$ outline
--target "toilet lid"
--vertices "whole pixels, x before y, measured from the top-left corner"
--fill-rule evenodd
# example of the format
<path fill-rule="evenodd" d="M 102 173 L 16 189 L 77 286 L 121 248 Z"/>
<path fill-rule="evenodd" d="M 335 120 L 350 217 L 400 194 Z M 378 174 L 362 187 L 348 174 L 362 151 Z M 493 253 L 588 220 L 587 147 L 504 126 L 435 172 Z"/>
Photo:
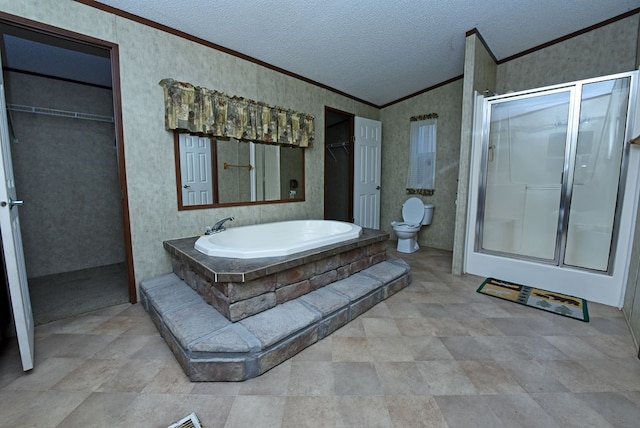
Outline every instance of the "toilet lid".
<path fill-rule="evenodd" d="M 415 197 L 411 197 L 403 204 L 402 213 L 404 221 L 411 224 L 420 224 L 424 216 L 424 204 L 419 198 Z"/>

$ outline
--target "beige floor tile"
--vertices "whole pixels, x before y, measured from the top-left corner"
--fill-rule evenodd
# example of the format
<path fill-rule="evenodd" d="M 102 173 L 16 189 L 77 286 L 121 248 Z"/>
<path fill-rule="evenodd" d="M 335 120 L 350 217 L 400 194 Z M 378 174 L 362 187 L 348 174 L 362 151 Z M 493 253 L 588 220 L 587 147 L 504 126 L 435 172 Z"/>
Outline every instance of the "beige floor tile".
<path fill-rule="evenodd" d="M 95 391 L 106 392 L 141 392 L 157 375 L 164 366 L 164 361 L 148 360 L 125 360 L 126 362 L 108 379 L 99 386 Z"/>
<path fill-rule="evenodd" d="M 568 392 L 568 389 L 561 383 L 557 379 L 554 372 L 550 368 L 546 368 L 542 363 L 534 360 L 520 360 L 516 361 L 508 361 L 500 362 L 501 367 L 512 377 L 516 379 L 522 388 L 529 393 L 554 392 Z"/>
<path fill-rule="evenodd" d="M 555 425 L 553 418 L 546 413 L 527 393 L 517 394 L 484 396 L 487 405 L 500 420 L 505 427 L 513 427 L 518 426 L 536 428 L 549 428 Z"/>
<path fill-rule="evenodd" d="M 469 336 L 452 336 L 439 338 L 441 341 L 455 360 L 461 361 L 466 360 L 493 360 L 493 355 L 492 351 L 488 346 L 484 344 L 475 337 Z"/>
<path fill-rule="evenodd" d="M 136 397 L 118 418 L 114 426 L 121 427 L 166 427 L 194 412 L 202 425 L 207 428 L 213 428 L 224 427 L 231 410 L 234 401 L 234 397 L 212 397 L 197 395 L 163 394 L 137 394 Z"/>
<path fill-rule="evenodd" d="M 396 320 L 396 325 L 403 336 L 436 336 L 436 327 L 432 325 L 429 321 L 423 318 L 401 318 Z"/>
<path fill-rule="evenodd" d="M 448 428 L 475 428 L 480 427 L 503 428 L 511 428 L 504 425 L 488 405 L 487 400 L 492 396 L 478 395 L 444 395 L 434 397 L 439 409 L 442 413 Z"/>
<path fill-rule="evenodd" d="M 624 336 L 620 335 L 598 335 L 581 337 L 585 342 L 610 358 L 633 358 L 637 357 L 637 351 L 634 346 L 631 336 L 628 334 Z"/>
<path fill-rule="evenodd" d="M 435 335 L 439 337 L 454 336 L 468 336 L 470 331 L 466 328 L 455 319 L 451 318 L 436 318 L 428 317 L 430 318 L 425 318 L 433 327 Z"/>
<path fill-rule="evenodd" d="M 387 409 L 393 426 L 398 428 L 405 427 L 447 428 L 446 422 L 433 396 L 429 395 L 401 395 L 397 396 L 386 396 Z"/>
<path fill-rule="evenodd" d="M 162 363 L 158 372 L 146 385 L 141 391 L 143 393 L 158 393 L 187 394 L 192 392 L 196 383 L 190 381 L 190 380 L 176 360 L 169 360 Z"/>
<path fill-rule="evenodd" d="M 336 428 L 387 428 L 392 427 L 391 419 L 386 407 L 386 403 L 384 397 L 380 396 L 346 396 L 335 398 L 337 415 Z"/>
<path fill-rule="evenodd" d="M 575 361 L 540 361 L 545 369 L 555 375 L 555 378 L 572 392 L 607 392 L 616 391 L 616 388 L 607 382 L 607 380 L 599 377 L 579 363 Z"/>
<path fill-rule="evenodd" d="M 282 428 L 319 428 L 334 427 L 336 424 L 336 418 L 335 399 L 331 394 L 327 396 L 293 396 L 287 397 L 284 409 L 282 424 Z"/>
<path fill-rule="evenodd" d="M 545 336 L 544 339 L 558 349 L 569 358 L 574 360 L 595 359 L 602 359 L 607 358 L 607 356 L 592 346 L 580 337 L 570 336 Z"/>
<path fill-rule="evenodd" d="M 109 393 L 93 392 L 81 403 L 61 422 L 60 426 L 71 427 L 113 427 L 117 426 L 118 420 L 122 415 L 127 413 L 129 407 L 138 395 L 134 393 Z"/>
<path fill-rule="evenodd" d="M 191 394 L 207 395 L 212 396 L 226 396 L 233 397 L 237 395 L 243 383 L 241 382 L 194 382 Z"/>
<path fill-rule="evenodd" d="M 491 321 L 483 318 L 461 318 L 457 319 L 457 320 L 460 325 L 465 328 L 470 336 L 475 336 L 479 337 L 488 336 L 500 336 L 504 335 L 500 330 L 495 327 Z"/>
<path fill-rule="evenodd" d="M 396 324 L 394 319 L 380 318 L 363 318 L 362 321 L 366 337 L 389 337 L 387 336 L 395 337 L 400 336 L 400 332 Z"/>
<path fill-rule="evenodd" d="M 89 359 L 77 368 L 64 377 L 51 388 L 55 390 L 65 390 L 86 391 L 93 392 L 104 383 L 108 381 L 113 377 L 117 375 L 121 368 L 127 364 L 127 360 L 107 360 Z"/>
<path fill-rule="evenodd" d="M 429 387 L 429 391 L 431 395 L 453 395 L 476 394 L 476 390 L 463 369 L 458 362 L 438 360 L 439 361 L 420 361 L 416 363 L 422 375 Z"/>
<path fill-rule="evenodd" d="M 425 381 L 416 363 L 414 362 L 378 362 L 374 364 L 384 395 L 428 395 L 430 390 L 429 384 Z"/>
<path fill-rule="evenodd" d="M 2 426 L 13 427 L 55 427 L 82 403 L 90 393 L 86 391 L 6 391 L 0 392 L 0 413 L 2 417 Z"/>
<path fill-rule="evenodd" d="M 238 392 L 238 395 L 248 395 L 275 396 L 286 395 L 290 379 L 291 365 L 291 360 L 288 360 L 265 373 L 261 376 L 243 381 Z"/>
<path fill-rule="evenodd" d="M 335 390 L 334 394 L 338 396 L 353 395 L 381 395 L 383 393 L 374 364 L 367 362 L 341 362 L 332 364 L 334 379 Z"/>
<path fill-rule="evenodd" d="M 138 349 L 135 353 L 131 355 L 131 358 L 136 359 L 159 360 L 165 361 L 170 360 L 175 360 L 175 356 L 171 351 L 164 339 L 159 334 L 148 338 L 143 336 L 144 345 Z M 120 337 L 127 337 L 125 334 Z"/>
<path fill-rule="evenodd" d="M 225 425 L 226 428 L 240 428 L 255 427 L 276 428 L 282 425 L 285 406 L 287 397 L 259 396 L 253 396 L 238 396 L 234 401 Z"/>
<path fill-rule="evenodd" d="M 409 337 L 404 337 L 404 340 L 411 349 L 414 361 L 450 360 L 455 359 L 443 343 L 442 338 L 427 336 L 411 336 Z"/>
<path fill-rule="evenodd" d="M 582 401 L 586 403 L 598 413 L 602 418 L 615 427 L 637 427 L 640 420 L 640 408 L 623 394 L 618 392 L 595 392 L 593 393 L 582 393 L 577 395 Z"/>
<path fill-rule="evenodd" d="M 121 335 L 109 343 L 102 349 L 98 351 L 98 354 L 101 359 L 126 359 L 133 358 L 134 355 L 142 349 L 149 343 L 154 341 L 154 336 L 131 336 Z"/>
<path fill-rule="evenodd" d="M 478 394 L 501 394 L 512 393 L 517 394 L 525 392 L 518 382 L 496 362 L 488 361 L 459 361 L 460 366 L 464 371 L 467 377 L 474 386 Z"/>
<path fill-rule="evenodd" d="M 575 394 L 569 393 L 535 393 L 530 395 L 547 414 L 551 416 L 559 427 L 565 428 L 611 428 L 613 427 L 592 408 Z"/>
<path fill-rule="evenodd" d="M 387 303 L 387 307 L 392 316 L 396 321 L 396 324 L 399 319 L 420 319 L 422 316 L 416 305 L 410 302 L 397 302 L 393 303 Z"/>
<path fill-rule="evenodd" d="M 614 388 L 618 391 L 636 391 L 640 390 L 640 368 L 639 361 L 634 358 L 629 359 L 581 360 L 576 362 L 583 367 L 591 374 Z M 631 367 L 626 363 L 631 361 Z"/>
<path fill-rule="evenodd" d="M 412 350 L 408 343 L 406 343 L 404 338 L 400 336 L 394 337 L 372 337 L 368 338 L 369 348 L 373 357 L 374 361 L 397 362 L 401 362 L 414 361 Z"/>
<path fill-rule="evenodd" d="M 22 390 L 45 391 L 49 389 L 67 375 L 84 363 L 84 359 L 74 358 L 59 358 L 55 357 L 46 359 L 39 364 L 35 365 L 33 369 L 27 372 L 20 372 L 20 376 L 6 386 L 6 390 Z"/>
<path fill-rule="evenodd" d="M 365 337 L 365 333 L 364 328 L 362 322 L 362 318 L 356 318 L 344 326 L 340 328 L 331 334 L 331 337 L 335 338 L 338 337 Z"/>
<path fill-rule="evenodd" d="M 370 351 L 368 338 L 363 337 L 333 337 L 332 344 L 333 344 L 332 355 L 333 362 L 354 362 L 373 361 L 373 356 Z"/>
<path fill-rule="evenodd" d="M 287 394 L 290 396 L 332 396 L 334 392 L 334 380 L 332 366 L 333 362 L 314 361 L 310 362 L 292 362 L 291 371 Z"/>
<path fill-rule="evenodd" d="M 382 301 L 361 315 L 360 314 L 361 319 L 366 320 L 364 319 L 371 318 L 391 318 L 392 314 L 387 306 L 386 301 Z"/>
<path fill-rule="evenodd" d="M 35 352 L 36 363 L 50 357 L 89 358 L 93 356 L 112 342 L 119 336 L 115 335 L 83 334 L 51 334 L 38 341 L 37 352 Z"/>

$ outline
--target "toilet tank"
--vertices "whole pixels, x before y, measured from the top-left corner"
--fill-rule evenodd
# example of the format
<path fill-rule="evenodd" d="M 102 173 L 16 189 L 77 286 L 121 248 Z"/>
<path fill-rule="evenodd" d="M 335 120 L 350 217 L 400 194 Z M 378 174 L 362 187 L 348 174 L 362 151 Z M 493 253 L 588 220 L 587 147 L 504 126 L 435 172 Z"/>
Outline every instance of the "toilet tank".
<path fill-rule="evenodd" d="M 424 207 L 424 214 L 421 225 L 427 225 L 431 224 L 433 216 L 434 206 L 433 204 L 425 204 Z"/>

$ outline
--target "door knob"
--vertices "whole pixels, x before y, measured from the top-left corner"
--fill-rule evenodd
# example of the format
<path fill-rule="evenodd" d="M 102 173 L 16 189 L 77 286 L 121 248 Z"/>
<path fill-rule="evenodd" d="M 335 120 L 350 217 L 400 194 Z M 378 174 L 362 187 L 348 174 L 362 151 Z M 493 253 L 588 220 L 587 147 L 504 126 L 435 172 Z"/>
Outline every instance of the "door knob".
<path fill-rule="evenodd" d="M 0 202 L 0 206 L 4 207 L 8 205 L 9 205 L 10 209 L 14 207 L 12 206 L 19 206 L 24 204 L 24 201 L 22 200 L 15 200 L 11 198 L 9 198 L 9 202 L 8 203 L 5 201 Z"/>
<path fill-rule="evenodd" d="M 380 190 L 382 188 L 378 185 L 376 188 L 376 190 Z"/>
<path fill-rule="evenodd" d="M 186 184 L 182 187 L 186 189 L 192 187 L 190 185 L 186 185 Z"/>
<path fill-rule="evenodd" d="M 11 197 L 9 200 L 9 204 L 10 208 L 13 208 L 15 206 L 19 206 L 24 204 L 24 201 L 22 200 L 13 200 Z"/>

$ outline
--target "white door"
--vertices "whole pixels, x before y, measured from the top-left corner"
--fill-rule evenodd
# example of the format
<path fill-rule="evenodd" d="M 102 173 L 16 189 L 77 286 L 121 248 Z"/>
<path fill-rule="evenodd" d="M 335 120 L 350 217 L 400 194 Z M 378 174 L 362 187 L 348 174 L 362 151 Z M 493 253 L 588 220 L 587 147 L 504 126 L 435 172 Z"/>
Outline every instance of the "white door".
<path fill-rule="evenodd" d="M 0 175 L 4 184 L 0 186 L 0 230 L 2 238 L 2 246 L 13 314 L 23 368 L 26 372 L 34 367 L 34 325 L 26 273 L 18 212 L 18 205 L 23 202 L 16 200 L 16 192 L 12 166 L 7 120 L 4 83 L 0 72 L 0 138 L 1 150 Z"/>
<path fill-rule="evenodd" d="M 354 125 L 355 129 L 354 162 L 354 204 L 353 208 L 354 218 L 354 223 L 362 227 L 380 229 L 380 187 L 381 165 L 381 122 L 359 117 L 355 117 Z"/>
<path fill-rule="evenodd" d="M 211 141 L 207 138 L 184 134 L 180 134 L 179 138 L 180 158 L 181 165 L 180 165 L 182 189 L 182 202 L 184 206 L 213 204 L 212 164 L 211 149 Z"/>

